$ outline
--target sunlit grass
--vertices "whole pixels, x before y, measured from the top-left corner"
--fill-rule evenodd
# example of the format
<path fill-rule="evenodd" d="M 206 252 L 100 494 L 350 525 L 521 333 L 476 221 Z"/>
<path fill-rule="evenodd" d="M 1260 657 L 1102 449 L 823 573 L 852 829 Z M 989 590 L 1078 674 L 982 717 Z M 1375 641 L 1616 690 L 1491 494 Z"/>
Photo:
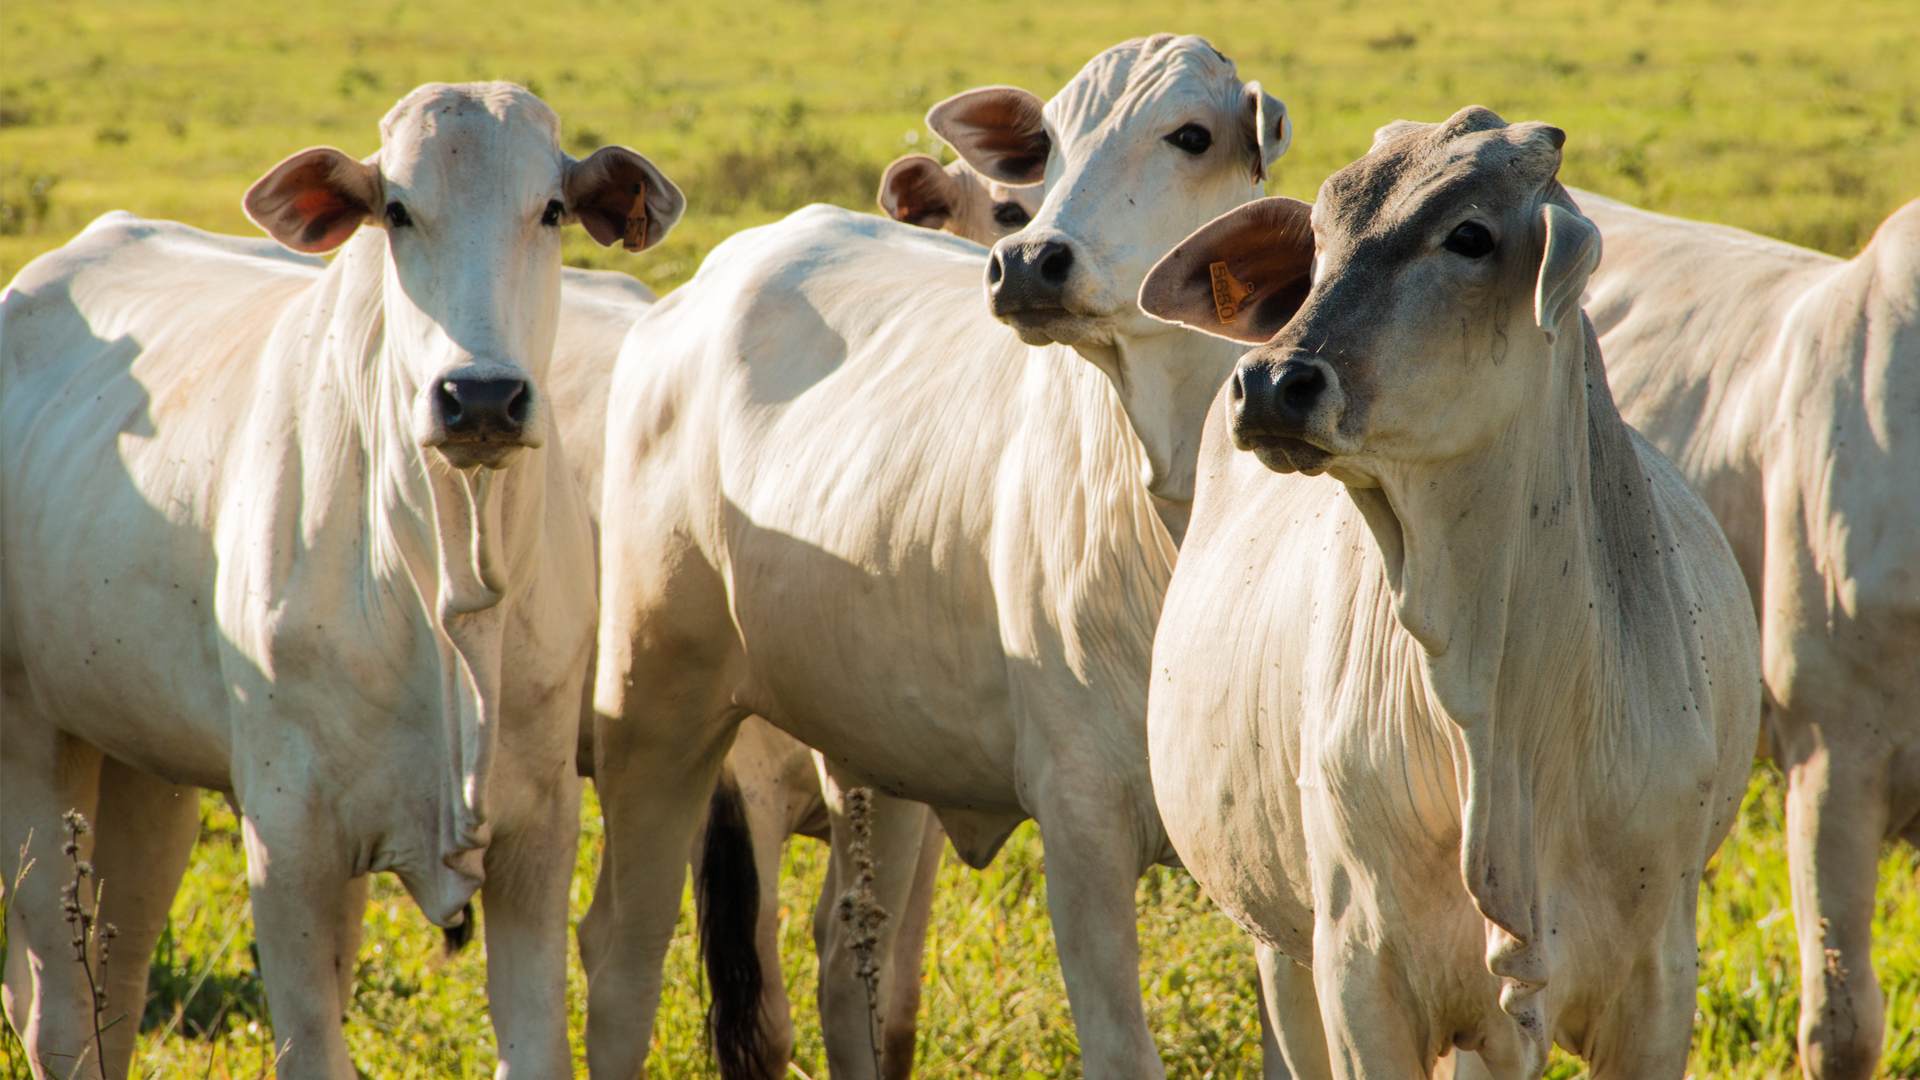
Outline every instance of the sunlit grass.
<path fill-rule="evenodd" d="M 1566 128 L 1566 181 L 1632 202 L 1851 254 L 1894 206 L 1920 195 L 1920 25 L 1909 0 L 1669 2 L 1665 0 L 1464 0 L 1378 4 L 1227 0 L 1101 6 L 1023 2 L 706 4 L 560 0 L 543 5 L 350 0 L 311 5 L 175 0 L 45 0 L 0 6 L 0 280 L 111 208 L 253 235 L 239 208 L 244 188 L 280 158 L 313 143 L 372 153 L 379 117 L 419 81 L 504 77 L 529 84 L 562 114 L 574 153 L 621 141 L 649 155 L 688 190 L 690 213 L 666 244 L 637 258 L 601 249 L 571 230 L 568 261 L 629 271 L 662 291 L 684 281 L 718 240 L 816 199 L 867 209 L 884 162 L 930 143 L 920 118 L 930 103 L 966 87 L 1004 81 L 1049 95 L 1101 47 L 1158 29 L 1202 33 L 1293 109 L 1296 139 L 1269 189 L 1310 199 L 1323 176 L 1365 151 L 1374 128 L 1393 118 L 1436 120 L 1471 102 Z M 1077 1053 L 1046 914 L 1042 846 L 1028 825 L 984 873 L 947 861 L 925 972 L 920 1058 L 926 1077 L 1078 1076 Z M 1694 1074 L 1747 1080 L 1793 1076 L 1797 983 L 1776 779 L 1763 772 L 1701 898 L 1702 973 Z M 157 965 L 135 1068 L 145 1077 L 257 1077 L 272 1071 L 271 1021 L 258 986 L 239 837 L 224 801 L 203 804 L 203 834 Z M 369 1078 L 488 1076 L 493 1063 L 480 945 L 446 960 L 435 932 L 390 877 L 377 880 L 346 1036 Z M 1179 871 L 1156 870 L 1141 883 L 1142 982 L 1156 1039 L 1176 1077 L 1257 1077 L 1259 1044 L 1250 946 Z M 1906 847 L 1885 854 L 1874 958 L 1890 1005 L 1885 1077 L 1920 1076 L 1920 856 Z M 810 910 L 826 864 L 821 846 L 800 840 L 789 850 L 782 905 L 788 986 L 799 1007 L 798 1069 L 817 1079 L 826 1069 L 813 1001 Z M 669 957 L 668 995 L 656 1033 L 655 1078 L 708 1076 L 689 913 Z M 600 834 L 590 803 L 573 895 L 576 917 L 589 899 Z M 576 1066 L 585 985 L 572 964 Z M 1550 1075 L 1579 1076 L 1577 1063 L 1559 1058 Z M 6 1076 L 26 1073 L 8 1042 Z"/>

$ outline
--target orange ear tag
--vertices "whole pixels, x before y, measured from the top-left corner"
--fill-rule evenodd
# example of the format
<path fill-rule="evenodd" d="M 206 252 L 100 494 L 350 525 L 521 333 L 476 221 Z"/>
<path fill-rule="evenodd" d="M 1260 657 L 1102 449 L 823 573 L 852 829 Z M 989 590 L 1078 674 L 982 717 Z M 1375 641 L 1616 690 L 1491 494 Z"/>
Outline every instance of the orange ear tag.
<path fill-rule="evenodd" d="M 645 246 L 648 223 L 648 216 L 645 203 L 646 189 L 645 180 L 634 183 L 631 189 L 634 200 L 625 222 L 623 245 L 628 252 L 638 252 Z"/>
<path fill-rule="evenodd" d="M 1219 321 L 1224 324 L 1233 323 L 1237 316 L 1241 303 L 1252 290 L 1232 275 L 1225 262 L 1210 263 L 1213 297 Z"/>

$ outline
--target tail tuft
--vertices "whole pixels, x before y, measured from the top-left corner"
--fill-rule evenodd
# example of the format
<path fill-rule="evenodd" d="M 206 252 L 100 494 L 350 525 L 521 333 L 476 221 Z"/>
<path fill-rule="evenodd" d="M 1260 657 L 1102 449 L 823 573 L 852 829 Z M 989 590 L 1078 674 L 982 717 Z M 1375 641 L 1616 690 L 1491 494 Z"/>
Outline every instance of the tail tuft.
<path fill-rule="evenodd" d="M 723 770 L 712 796 L 695 896 L 701 952 L 712 995 L 707 1014 L 707 1031 L 722 1080 L 770 1080 L 782 1073 L 771 1064 L 772 1051 L 763 1020 L 763 976 L 756 944 L 760 889 L 750 829 L 740 788 L 730 769 Z"/>
<path fill-rule="evenodd" d="M 443 955 L 450 957 L 457 955 L 472 940 L 477 923 L 473 905 L 470 900 L 463 908 L 463 919 L 459 925 L 442 928 L 443 940 Z"/>

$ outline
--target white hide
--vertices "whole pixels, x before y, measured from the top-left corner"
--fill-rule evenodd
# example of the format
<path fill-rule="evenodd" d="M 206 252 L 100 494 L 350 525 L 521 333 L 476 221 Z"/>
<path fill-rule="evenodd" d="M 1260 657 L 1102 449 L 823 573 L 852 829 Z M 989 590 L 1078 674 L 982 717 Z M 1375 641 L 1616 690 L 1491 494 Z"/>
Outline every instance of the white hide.
<path fill-rule="evenodd" d="M 1743 569 L 1760 617 L 1769 747 L 1788 776 L 1787 831 L 1801 963 L 1800 1053 L 1804 1069 L 1817 1080 L 1863 1080 L 1873 1075 L 1885 1030 L 1884 999 L 1874 979 L 1870 946 L 1880 844 L 1899 836 L 1920 844 L 1920 201 L 1891 216 L 1862 253 L 1848 262 L 1741 231 L 1653 214 L 1587 193 L 1576 193 L 1583 211 L 1602 228 L 1607 250 L 1587 292 L 1622 415 L 1673 460 L 1717 516 Z"/>
<path fill-rule="evenodd" d="M 1501 1080 L 1541 1075 L 1550 1039 L 1590 1060 L 1596 1078 L 1681 1077 L 1695 1004 L 1694 906 L 1702 868 L 1731 825 L 1744 790 L 1758 710 L 1757 648 L 1747 597 L 1720 531 L 1674 468 L 1621 422 L 1606 392 L 1601 358 L 1575 301 L 1598 244 L 1554 179 L 1561 133 L 1468 109 L 1442 125 L 1395 125 L 1361 161 L 1330 178 L 1313 208 L 1270 199 L 1223 218 L 1170 255 L 1145 288 L 1153 311 L 1252 343 L 1279 334 L 1243 358 L 1208 419 L 1193 517 L 1155 643 L 1149 727 L 1154 785 L 1168 830 L 1185 863 L 1223 909 L 1267 945 L 1310 969 L 1266 971 L 1296 1076 L 1390 1080 L 1429 1076 L 1456 1046 Z M 1257 326 L 1219 322 L 1209 266 L 1253 287 Z M 1493 239 L 1490 253 L 1474 251 L 1471 225 Z M 1299 1030 L 1319 1015 L 1325 1043 Z M 1311 292 L 1285 294 L 1312 267 Z"/>
<path fill-rule="evenodd" d="M 568 1073 L 565 991 L 567 899 L 579 806 L 572 751 L 596 608 L 589 521 L 541 395 L 560 307 L 560 220 L 578 215 L 600 234 L 637 214 L 639 242 L 656 241 L 678 216 L 679 194 L 632 151 L 612 147 L 580 163 L 558 150 L 558 118 L 528 92 L 506 84 L 432 85 L 409 94 L 382 123 L 382 150 L 364 164 L 329 149 L 296 154 L 248 194 L 250 214 L 308 252 L 346 244 L 330 265 L 176 225 L 112 213 L 14 279 L 0 309 L 0 465 L 4 496 L 5 847 L 39 861 L 13 905 L 7 1005 L 38 1067 L 81 1048 L 91 1029 L 56 898 L 60 811 L 98 806 L 95 852 L 109 919 L 159 930 L 192 842 L 196 787 L 230 791 L 242 809 L 251 898 L 284 1078 L 354 1077 L 340 1030 L 369 872 L 395 871 L 432 921 L 452 927 L 477 890 L 485 898 L 491 1010 L 504 1078 Z M 478 374 L 525 381 L 524 431 L 478 438 L 434 410 L 448 380 Z M 115 968 L 140 975 L 116 1000 L 139 1002 L 151 936 L 115 947 Z M 126 1023 L 112 1069 L 122 1068 L 138 1023 Z M 645 177 L 647 212 L 629 193 Z"/>
<path fill-rule="evenodd" d="M 1048 844 L 1048 896 L 1087 1073 L 1106 1077 L 1161 1075 L 1139 996 L 1133 890 L 1139 872 L 1168 855 L 1145 766 L 1145 698 L 1151 637 L 1175 548 L 1165 517 L 1180 523 L 1186 508 L 1153 495 L 1180 495 L 1198 437 L 1168 439 L 1182 403 L 1135 393 L 1141 386 L 1217 385 L 1237 350 L 1145 319 L 1130 301 L 1154 257 L 1201 222 L 1247 199 L 1281 144 L 1256 132 L 1259 116 L 1281 131 L 1280 105 L 1238 81 L 1231 64 L 1198 39 L 1160 37 L 1119 46 L 1091 62 L 1046 109 L 1047 195 L 1031 229 L 1096 238 L 1078 264 L 1123 302 L 1072 318 L 1085 348 L 1028 347 L 981 309 L 984 261 L 976 244 L 822 206 L 731 238 L 633 330 L 616 374 L 609 420 L 595 766 L 609 837 L 593 907 L 579 932 L 589 979 L 588 1058 L 597 1074 L 628 1077 L 641 1069 L 680 896 L 679 865 L 736 724 L 752 712 L 816 747 L 848 778 L 937 808 L 962 857 L 984 866 L 1019 820 L 1035 817 Z M 1220 135 L 1209 157 L 1177 149 L 1164 138 L 1183 124 L 1204 122 Z M 949 138 L 976 169 L 995 176 L 962 142 Z"/>

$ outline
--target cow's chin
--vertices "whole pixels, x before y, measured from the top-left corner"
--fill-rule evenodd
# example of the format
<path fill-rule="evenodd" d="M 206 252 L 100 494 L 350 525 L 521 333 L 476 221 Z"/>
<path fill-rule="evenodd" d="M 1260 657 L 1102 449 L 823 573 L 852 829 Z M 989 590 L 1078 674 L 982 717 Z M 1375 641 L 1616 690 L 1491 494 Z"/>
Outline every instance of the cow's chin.
<path fill-rule="evenodd" d="M 1061 308 L 1025 309 L 1001 314 L 1000 318 L 1015 331 L 1022 342 L 1030 346 L 1057 344 L 1068 346 L 1106 344 L 1108 335 L 1104 333 L 1104 321 Z"/>
<path fill-rule="evenodd" d="M 1297 473 L 1308 476 L 1322 475 L 1335 455 L 1301 439 L 1279 436 L 1264 435 L 1245 438 L 1236 437 L 1235 441 L 1239 448 L 1251 451 L 1261 464 L 1272 471 L 1285 474 Z"/>
<path fill-rule="evenodd" d="M 496 470 L 504 469 L 511 465 L 521 450 L 525 448 L 524 444 L 516 442 L 492 441 L 451 441 L 433 447 L 450 466 L 458 470 L 481 468 Z"/>

